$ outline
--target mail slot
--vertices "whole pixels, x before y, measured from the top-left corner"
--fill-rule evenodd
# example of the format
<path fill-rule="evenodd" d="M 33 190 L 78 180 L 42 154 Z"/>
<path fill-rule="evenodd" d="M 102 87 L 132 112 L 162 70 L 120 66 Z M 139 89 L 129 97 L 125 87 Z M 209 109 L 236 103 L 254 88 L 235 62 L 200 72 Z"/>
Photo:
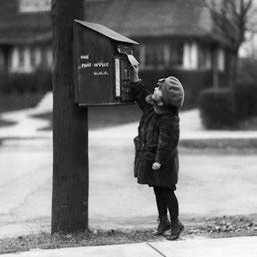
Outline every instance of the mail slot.
<path fill-rule="evenodd" d="M 131 77 L 131 65 L 139 64 L 133 55 L 135 47 L 138 43 L 102 25 L 85 21 L 75 20 L 74 23 L 74 68 L 75 90 L 75 102 L 80 106 L 103 105 L 108 105 L 123 104 L 133 102 L 129 86 Z"/>

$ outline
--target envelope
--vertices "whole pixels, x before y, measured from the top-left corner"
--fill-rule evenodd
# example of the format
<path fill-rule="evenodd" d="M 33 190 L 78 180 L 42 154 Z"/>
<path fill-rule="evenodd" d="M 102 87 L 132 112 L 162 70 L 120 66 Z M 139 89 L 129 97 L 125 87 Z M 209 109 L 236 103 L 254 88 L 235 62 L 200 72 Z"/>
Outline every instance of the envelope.
<path fill-rule="evenodd" d="M 139 63 L 135 57 L 133 55 L 127 54 L 128 59 L 130 63 L 132 66 L 136 66 L 140 64 Z"/>

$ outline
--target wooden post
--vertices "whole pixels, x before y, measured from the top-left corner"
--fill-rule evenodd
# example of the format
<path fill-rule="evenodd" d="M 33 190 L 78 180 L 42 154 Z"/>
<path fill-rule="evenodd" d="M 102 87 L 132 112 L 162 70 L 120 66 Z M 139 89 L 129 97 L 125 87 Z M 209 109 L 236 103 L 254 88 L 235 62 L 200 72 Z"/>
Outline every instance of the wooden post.
<path fill-rule="evenodd" d="M 73 53 L 73 19 L 84 19 L 84 0 L 52 0 L 53 39 L 53 51 L 54 55 L 53 76 L 53 182 L 52 205 L 52 233 L 83 231 L 88 229 L 88 113 L 86 108 L 82 109 L 77 106 L 74 102 Z"/>

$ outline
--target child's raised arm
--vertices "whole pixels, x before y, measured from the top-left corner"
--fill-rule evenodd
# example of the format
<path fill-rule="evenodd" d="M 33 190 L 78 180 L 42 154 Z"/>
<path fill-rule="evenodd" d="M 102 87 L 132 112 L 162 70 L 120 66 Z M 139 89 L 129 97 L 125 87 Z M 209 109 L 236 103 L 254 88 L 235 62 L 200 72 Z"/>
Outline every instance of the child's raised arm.
<path fill-rule="evenodd" d="M 151 105 L 147 103 L 145 99 L 147 95 L 151 94 L 145 88 L 142 81 L 139 77 L 139 66 L 137 65 L 133 66 L 131 66 L 131 83 L 130 88 L 131 86 L 133 96 L 138 105 L 143 112 L 147 111 L 150 107 L 151 109 Z"/>

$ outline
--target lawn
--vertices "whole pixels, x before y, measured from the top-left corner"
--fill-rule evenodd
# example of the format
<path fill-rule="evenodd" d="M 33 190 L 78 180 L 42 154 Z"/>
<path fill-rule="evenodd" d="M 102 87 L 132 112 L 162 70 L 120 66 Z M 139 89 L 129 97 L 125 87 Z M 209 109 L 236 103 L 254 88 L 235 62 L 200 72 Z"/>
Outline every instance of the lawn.
<path fill-rule="evenodd" d="M 0 254 L 28 251 L 35 248 L 44 249 L 52 249 L 70 247 L 80 247 L 106 245 L 138 243 L 147 242 L 162 241 L 166 240 L 164 236 L 154 236 L 152 233 L 153 230 L 95 230 L 95 231 L 67 234 L 56 234 L 52 235 L 48 233 L 43 233 L 21 236 L 14 238 L 10 238 L 0 239 L 0 243 L 2 247 L 0 250 Z M 185 240 L 185 238 L 220 238 L 246 236 L 257 236 L 257 230 L 256 215 L 253 216 L 227 216 L 211 218 L 200 218 L 191 220 L 190 223 L 186 224 L 186 228 L 179 240 Z"/>
<path fill-rule="evenodd" d="M 107 106 L 89 107 L 88 109 L 88 113 L 89 129 L 100 129 L 104 127 L 111 127 L 113 126 L 125 124 L 131 122 L 138 122 L 140 118 L 141 114 L 141 112 L 139 108 L 135 105 L 124 105 L 120 106 Z M 45 119 L 49 120 L 49 126 L 42 129 L 43 130 L 52 130 L 52 112 L 48 112 L 42 114 L 36 115 L 32 117 L 43 119 Z"/>
<path fill-rule="evenodd" d="M 89 107 L 88 111 L 89 129 L 97 129 L 105 127 L 109 127 L 124 124 L 130 122 L 139 121 L 141 113 L 139 109 L 136 105 L 130 104 L 131 105 L 111 106 L 105 106 Z M 32 94 L 11 94 L 0 95 L 0 126 L 7 126 L 14 125 L 15 123 L 3 120 L 1 120 L 1 113 L 5 112 L 14 111 L 35 107 L 39 103 L 43 96 L 43 93 L 36 93 Z M 34 115 L 35 118 L 45 119 L 49 121 L 49 126 L 41 129 L 44 130 L 52 130 L 52 112 L 48 112 L 37 115 Z"/>
<path fill-rule="evenodd" d="M 42 98 L 44 94 L 42 93 L 36 93 L 16 94 L 5 94 L 1 93 L 0 96 L 0 127 L 13 125 L 16 123 L 7 121 L 1 119 L 1 113 L 12 111 L 22 110 L 23 109 L 35 107 L 39 102 Z"/>
<path fill-rule="evenodd" d="M 0 96 L 0 113 L 4 112 L 13 111 L 29 108 L 36 106 L 40 100 L 41 100 L 44 95 L 44 93 L 36 93 L 16 94 L 5 94 L 1 93 Z"/>
<path fill-rule="evenodd" d="M 125 124 L 129 122 L 138 122 L 142 113 L 135 103 L 130 105 L 114 106 L 105 106 L 89 107 L 88 111 L 89 129 L 99 129 L 104 127 L 108 127 Z M 21 109 L 31 108 L 37 105 L 40 101 L 44 95 L 44 93 L 28 93 L 24 94 L 0 94 L 0 127 L 13 125 L 16 123 L 3 120 L 1 120 L 1 113 L 10 111 L 23 110 Z M 242 130 L 257 130 L 257 117 L 253 117 L 239 123 L 237 129 Z M 41 119 L 45 119 L 49 121 L 49 125 L 41 130 L 52 130 L 52 112 L 47 112 L 37 115 L 32 116 Z"/>

